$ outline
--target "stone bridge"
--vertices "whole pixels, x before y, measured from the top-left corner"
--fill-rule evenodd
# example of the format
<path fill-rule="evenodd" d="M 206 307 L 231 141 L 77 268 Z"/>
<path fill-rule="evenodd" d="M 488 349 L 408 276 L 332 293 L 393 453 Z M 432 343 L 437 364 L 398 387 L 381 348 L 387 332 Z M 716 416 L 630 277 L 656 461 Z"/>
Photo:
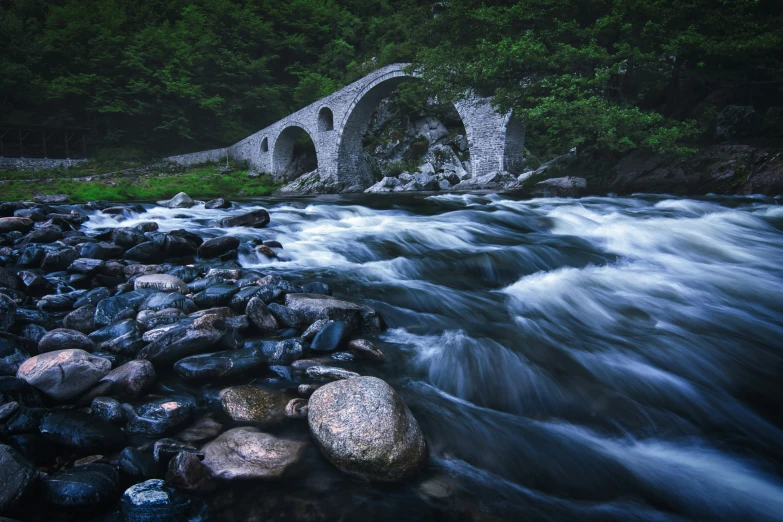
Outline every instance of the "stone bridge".
<path fill-rule="evenodd" d="M 250 166 L 256 170 L 278 176 L 286 170 L 292 158 L 295 142 L 303 129 L 310 137 L 315 147 L 319 173 L 323 180 L 325 176 L 333 177 L 342 188 L 356 190 L 374 183 L 369 167 L 363 159 L 362 136 L 374 111 L 382 99 L 386 98 L 403 82 L 416 76 L 405 71 L 407 64 L 393 64 L 378 69 L 365 77 L 226 148 L 169 157 L 169 161 L 181 164 L 194 164 L 209 161 L 225 161 L 226 155 L 236 160 L 247 160 Z M 495 112 L 487 99 L 474 98 L 454 104 L 466 129 L 473 177 L 504 170 L 516 173 L 522 165 L 524 145 L 524 125 L 517 119 Z"/>

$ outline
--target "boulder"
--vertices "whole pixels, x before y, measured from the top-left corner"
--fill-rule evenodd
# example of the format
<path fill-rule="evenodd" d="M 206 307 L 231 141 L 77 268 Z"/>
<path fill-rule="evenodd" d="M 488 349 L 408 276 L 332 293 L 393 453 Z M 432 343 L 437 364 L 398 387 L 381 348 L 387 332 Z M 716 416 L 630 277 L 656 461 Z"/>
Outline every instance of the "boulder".
<path fill-rule="evenodd" d="M 222 236 L 204 241 L 198 249 L 198 256 L 206 259 L 219 257 L 220 256 L 239 247 L 240 243 L 238 238 L 230 236 Z"/>
<path fill-rule="evenodd" d="M 386 326 L 380 314 L 368 306 L 361 305 L 342 299 L 330 296 L 317 294 L 302 294 L 292 293 L 286 295 L 285 302 L 286 306 L 293 310 L 308 325 L 322 319 L 347 322 L 355 330 L 361 329 L 367 332 L 379 332 Z"/>
<path fill-rule="evenodd" d="M 142 242 L 146 241 L 146 238 L 140 230 L 130 227 L 121 227 L 114 230 L 111 237 L 115 245 L 126 249 L 134 247 Z"/>
<path fill-rule="evenodd" d="M 308 420 L 311 433 L 323 453 L 333 464 L 346 473 L 371 480 L 386 481 L 397 481 L 412 476 L 426 459 L 426 449 L 424 437 L 415 419 L 397 392 L 385 382 L 375 377 L 359 377 L 326 384 L 315 391 L 308 401 Z"/>
<path fill-rule="evenodd" d="M 200 308 L 224 306 L 230 304 L 232 297 L 240 290 L 239 287 L 229 284 L 217 284 L 209 287 L 193 296 L 193 300 Z"/>
<path fill-rule="evenodd" d="M 224 411 L 234 420 L 238 422 L 254 422 L 259 423 L 275 421 L 282 418 L 286 402 L 285 397 L 279 392 L 272 391 L 249 385 L 243 385 L 226 389 L 221 392 L 221 401 Z"/>
<path fill-rule="evenodd" d="M 196 322 L 188 326 L 176 326 L 168 331 L 145 347 L 139 352 L 138 357 L 149 360 L 155 364 L 171 364 L 183 358 L 193 355 L 206 352 L 214 348 L 226 333 L 227 327 L 225 320 L 218 318 L 212 318 L 212 320 L 201 323 Z"/>
<path fill-rule="evenodd" d="M 87 455 L 106 452 L 111 452 L 123 447 L 125 440 L 125 433 L 118 427 L 113 425 L 97 416 L 88 414 L 77 410 L 61 410 L 46 415 L 40 423 L 40 433 L 55 444 Z"/>
<path fill-rule="evenodd" d="M 114 501 L 120 496 L 120 479 L 117 470 L 111 465 L 99 463 L 92 463 L 57 472 L 42 480 L 40 488 L 42 498 L 49 504 L 64 507 L 83 507 L 102 504 Z"/>
<path fill-rule="evenodd" d="M 226 209 L 231 207 L 231 202 L 225 199 L 221 198 L 216 198 L 218 199 L 211 200 L 205 203 L 205 209 Z"/>
<path fill-rule="evenodd" d="M 102 394 L 115 396 L 127 399 L 138 397 L 156 381 L 156 374 L 153 364 L 144 359 L 136 359 L 128 362 L 112 370 L 98 382 L 89 395 L 96 397 Z"/>
<path fill-rule="evenodd" d="M 186 283 L 180 279 L 172 275 L 164 274 L 154 274 L 150 275 L 145 275 L 137 277 L 134 282 L 134 290 L 155 290 L 159 292 L 177 292 L 181 294 L 188 294 L 188 289 Z"/>
<path fill-rule="evenodd" d="M 548 197 L 579 197 L 580 191 L 584 191 L 587 187 L 587 182 L 585 178 L 569 176 L 565 177 L 553 178 L 536 183 L 534 194 L 541 195 Z"/>
<path fill-rule="evenodd" d="M 203 463 L 209 470 L 213 477 L 223 480 L 248 479 L 272 479 L 280 477 L 289 468 L 301 460 L 307 443 L 278 437 L 251 427 L 239 427 L 225 432 L 216 439 L 205 446 L 204 450 L 205 456 Z"/>
<path fill-rule="evenodd" d="M 2 234 L 13 231 L 25 233 L 29 232 L 34 227 L 34 220 L 24 217 L 4 217 L 0 219 L 0 234 Z"/>
<path fill-rule="evenodd" d="M 220 222 L 220 226 L 224 228 L 237 227 L 246 227 L 261 228 L 265 226 L 269 223 L 270 219 L 268 212 L 264 209 L 260 209 L 255 211 L 249 212 L 241 215 L 224 218 Z"/>
<path fill-rule="evenodd" d="M 40 354 L 57 351 L 72 349 L 83 350 L 87 352 L 91 352 L 95 350 L 95 344 L 85 334 L 78 331 L 64 328 L 60 328 L 49 331 L 39 342 L 38 349 Z"/>
<path fill-rule="evenodd" d="M 162 246 L 153 241 L 145 241 L 135 246 L 128 249 L 123 256 L 124 259 L 133 260 L 142 263 L 157 263 L 163 261 L 164 257 Z"/>
<path fill-rule="evenodd" d="M 365 190 L 366 193 L 378 193 L 393 192 L 402 190 L 402 185 L 399 179 L 392 177 L 383 177 L 380 181 Z"/>
<path fill-rule="evenodd" d="M 19 506 L 38 479 L 39 474 L 35 466 L 11 447 L 4 445 L 0 445 L 0 513 L 6 512 L 12 508 Z"/>
<path fill-rule="evenodd" d="M 81 248 L 80 253 L 80 257 L 106 261 L 112 259 L 117 259 L 121 258 L 125 251 L 123 247 L 118 245 L 106 242 L 99 242 L 97 243 L 85 243 Z"/>
<path fill-rule="evenodd" d="M 17 373 L 18 377 L 57 401 L 66 401 L 77 396 L 91 387 L 107 374 L 111 368 L 111 362 L 107 359 L 93 355 L 83 350 L 77 349 L 66 349 L 42 354 L 31 358 L 21 365 Z"/>
<path fill-rule="evenodd" d="M 190 208 L 196 204 L 186 193 L 180 192 L 171 199 L 170 200 L 158 201 L 157 204 L 163 207 L 170 208 Z"/>
<path fill-rule="evenodd" d="M 34 243 L 46 244 L 55 242 L 63 237 L 62 230 L 61 228 L 55 225 L 45 225 L 30 231 L 21 243 L 23 245 Z"/>

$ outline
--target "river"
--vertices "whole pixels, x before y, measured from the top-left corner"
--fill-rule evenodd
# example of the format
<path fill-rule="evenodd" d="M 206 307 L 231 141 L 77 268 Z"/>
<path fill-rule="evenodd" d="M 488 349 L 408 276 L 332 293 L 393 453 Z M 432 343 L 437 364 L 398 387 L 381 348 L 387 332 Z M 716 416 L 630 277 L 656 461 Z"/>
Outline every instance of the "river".
<path fill-rule="evenodd" d="M 328 282 L 335 294 L 366 302 L 382 313 L 389 327 L 377 341 L 388 357 L 384 366 L 343 366 L 381 377 L 400 390 L 427 437 L 430 464 L 416 479 L 396 486 L 375 486 L 344 477 L 315 458 L 309 476 L 278 484 L 242 484 L 215 500 L 217 512 L 247 519 L 254 513 L 290 510 L 288 519 L 410 520 L 783 520 L 783 208 L 779 199 L 726 197 L 685 199 L 654 195 L 520 200 L 500 195 L 361 195 L 245 202 L 231 210 L 172 210 L 148 205 L 149 212 L 121 223 L 97 213 L 84 226 L 95 229 L 155 219 L 163 232 L 183 228 L 207 237 L 227 233 L 245 239 L 275 239 L 285 247 L 274 261 L 248 251 L 240 255 L 240 264 L 290 278 Z M 214 219 L 260 207 L 268 208 L 272 221 L 266 229 L 217 229 L 209 225 Z"/>

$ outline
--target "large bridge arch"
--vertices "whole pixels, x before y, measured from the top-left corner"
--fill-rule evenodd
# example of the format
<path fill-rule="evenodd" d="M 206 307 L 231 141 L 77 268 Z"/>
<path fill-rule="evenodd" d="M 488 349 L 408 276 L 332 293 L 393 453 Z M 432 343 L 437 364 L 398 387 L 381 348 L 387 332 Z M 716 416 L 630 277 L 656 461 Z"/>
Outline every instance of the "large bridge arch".
<path fill-rule="evenodd" d="M 276 177 L 282 174 L 287 168 L 293 158 L 293 153 L 297 140 L 302 132 L 306 133 L 310 138 L 315 148 L 316 158 L 320 166 L 320 160 L 319 147 L 313 132 L 309 131 L 305 125 L 297 122 L 288 122 L 286 125 L 282 126 L 275 139 L 271 153 L 271 174 Z"/>

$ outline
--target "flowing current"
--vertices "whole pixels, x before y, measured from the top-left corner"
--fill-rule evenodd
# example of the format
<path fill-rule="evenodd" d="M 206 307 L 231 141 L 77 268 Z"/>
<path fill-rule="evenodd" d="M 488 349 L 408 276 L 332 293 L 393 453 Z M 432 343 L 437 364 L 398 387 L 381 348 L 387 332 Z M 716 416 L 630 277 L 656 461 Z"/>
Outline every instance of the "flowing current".
<path fill-rule="evenodd" d="M 378 375 L 400 390 L 427 437 L 431 463 L 418 478 L 398 486 L 375 486 L 347 479 L 338 485 L 313 479 L 286 487 L 343 505 L 347 519 L 381 520 L 783 520 L 783 207 L 778 199 L 706 197 L 698 200 L 642 195 L 626 198 L 541 199 L 519 200 L 497 195 L 394 196 L 388 197 L 323 198 L 255 201 L 227 211 L 203 209 L 171 210 L 148 205 L 149 212 L 121 223 L 95 213 L 87 227 L 126 226 L 155 217 L 163 231 L 185 228 L 206 237 L 227 233 L 245 239 L 275 239 L 285 246 L 277 260 L 241 253 L 239 263 L 294 280 L 318 280 L 328 283 L 336 295 L 366 302 L 382 313 L 389 327 L 376 342 L 388 355 L 385 365 L 362 367 L 360 373 Z M 261 207 L 269 209 L 272 220 L 267 229 L 214 229 L 215 219 Z"/>

